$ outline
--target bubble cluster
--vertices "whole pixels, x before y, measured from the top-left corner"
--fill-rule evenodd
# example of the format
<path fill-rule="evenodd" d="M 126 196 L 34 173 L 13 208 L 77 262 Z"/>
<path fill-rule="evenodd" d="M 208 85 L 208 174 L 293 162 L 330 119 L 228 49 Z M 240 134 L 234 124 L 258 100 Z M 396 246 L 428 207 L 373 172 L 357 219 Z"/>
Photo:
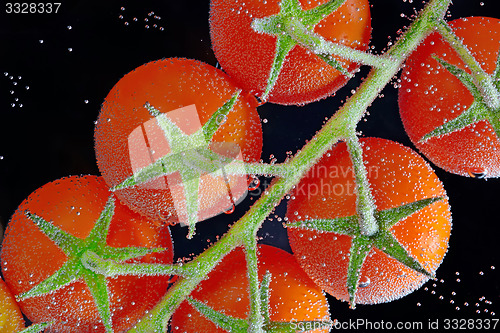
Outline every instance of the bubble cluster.
<path fill-rule="evenodd" d="M 437 297 L 438 303 L 444 307 L 450 307 L 456 311 L 460 311 L 466 315 L 479 315 L 496 316 L 496 302 L 483 294 L 490 292 L 485 288 L 484 293 L 477 286 L 483 286 L 491 285 L 488 281 L 494 281 L 498 280 L 495 270 L 495 266 L 490 266 L 479 271 L 474 274 L 467 274 L 466 277 L 458 271 L 449 276 L 445 279 L 440 279 L 438 284 L 433 280 L 432 285 L 423 287 L 423 291 Z"/>
<path fill-rule="evenodd" d="M 21 97 L 30 89 L 29 85 L 23 84 L 23 77 L 20 75 L 14 75 L 8 72 L 4 72 L 4 76 L 9 82 L 9 95 L 11 96 L 10 103 L 11 108 L 23 108 L 23 100 L 22 102 L 23 97 Z"/>
<path fill-rule="evenodd" d="M 162 20 L 161 16 L 155 14 L 154 10 L 149 12 L 141 19 L 137 16 L 131 15 L 127 15 L 126 8 L 122 6 L 120 9 L 120 13 L 118 16 L 119 20 L 122 21 L 125 26 L 129 26 L 131 23 L 135 25 L 142 25 L 144 29 L 154 29 L 159 31 L 163 31 L 165 30 L 161 22 Z"/>

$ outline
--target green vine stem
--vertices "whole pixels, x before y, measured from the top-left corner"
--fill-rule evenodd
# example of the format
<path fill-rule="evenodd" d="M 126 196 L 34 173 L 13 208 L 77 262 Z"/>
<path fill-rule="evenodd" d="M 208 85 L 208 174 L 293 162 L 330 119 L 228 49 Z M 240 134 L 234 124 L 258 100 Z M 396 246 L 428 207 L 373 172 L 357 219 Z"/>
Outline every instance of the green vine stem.
<path fill-rule="evenodd" d="M 376 68 L 384 67 L 389 63 L 394 60 L 388 57 L 379 56 L 352 48 L 348 46 L 328 41 L 323 38 L 319 35 L 311 33 L 297 18 L 290 18 L 284 22 L 284 29 L 297 43 L 310 50 L 317 55 L 329 57 L 333 54 L 358 63 L 363 65 L 367 65 Z"/>
<path fill-rule="evenodd" d="M 259 278 L 258 275 L 257 238 L 253 235 L 248 235 L 245 238 L 245 255 L 247 263 L 247 274 L 249 285 L 250 304 L 249 325 L 249 329 L 251 332 L 264 333 L 263 327 L 264 323 L 264 318 L 262 315 Z"/>
<path fill-rule="evenodd" d="M 377 97 L 380 92 L 398 72 L 407 56 L 436 26 L 444 16 L 451 0 L 430 0 L 402 37 L 387 51 L 386 55 L 394 60 L 380 68 L 372 68 L 368 76 L 355 93 L 322 128 L 309 143 L 290 160 L 288 176 L 274 179 L 271 185 L 240 220 L 234 224 L 228 232 L 216 243 L 190 262 L 185 264 L 185 268 L 194 273 L 190 278 L 180 277 L 163 298 L 130 332 L 138 333 L 162 332 L 166 329 L 171 315 L 199 283 L 226 254 L 236 247 L 243 245 L 245 237 L 255 234 L 263 222 L 279 203 L 286 194 L 290 192 L 303 176 L 319 159 L 331 147 L 340 140 L 347 140 L 356 124 L 360 121 L 366 110 Z"/>
<path fill-rule="evenodd" d="M 138 264 L 126 263 L 119 263 L 111 259 L 104 259 L 92 251 L 88 250 L 82 255 L 81 260 L 84 267 L 98 274 L 108 277 L 128 275 L 141 275 L 145 276 L 174 275 L 189 277 L 190 273 L 181 265 L 151 264 L 142 263 Z"/>
<path fill-rule="evenodd" d="M 284 177 L 288 176 L 290 167 L 287 162 L 283 163 L 276 164 L 252 163 L 242 162 L 234 161 L 224 167 L 224 171 L 229 175 L 239 175 L 248 174 L 269 176 Z"/>
<path fill-rule="evenodd" d="M 366 168 L 363 162 L 362 151 L 359 140 L 356 134 L 353 132 L 351 136 L 346 141 L 350 157 L 353 164 L 356 187 L 356 201 L 357 213 L 359 217 L 359 222 L 361 234 L 365 236 L 373 236 L 378 230 L 378 225 L 374 215 L 375 211 L 374 199 L 371 193 L 370 186 L 368 181 Z"/>
<path fill-rule="evenodd" d="M 494 84 L 492 77 L 485 72 L 475 58 L 468 49 L 466 45 L 464 45 L 462 41 L 453 31 L 446 21 L 440 19 L 437 29 L 441 35 L 458 54 L 462 60 L 470 70 L 476 85 L 481 92 L 481 93 L 487 106 L 491 109 L 496 110 L 500 109 L 500 95 Z"/>

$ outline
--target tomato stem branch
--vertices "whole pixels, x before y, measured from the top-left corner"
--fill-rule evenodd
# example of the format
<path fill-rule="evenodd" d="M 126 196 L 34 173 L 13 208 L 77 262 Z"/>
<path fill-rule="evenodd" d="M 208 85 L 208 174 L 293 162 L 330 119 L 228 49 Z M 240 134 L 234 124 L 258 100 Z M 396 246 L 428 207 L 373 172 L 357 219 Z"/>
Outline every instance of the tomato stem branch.
<path fill-rule="evenodd" d="M 342 44 L 334 43 L 323 38 L 319 35 L 309 30 L 296 18 L 293 17 L 285 21 L 285 30 L 292 39 L 315 54 L 322 57 L 332 58 L 332 56 L 336 56 L 365 65 L 378 68 L 383 67 L 394 60 L 389 57 L 379 56 L 350 47 Z"/>
<path fill-rule="evenodd" d="M 250 310 L 249 319 L 249 332 L 263 333 L 264 319 L 262 315 L 261 306 L 260 289 L 259 285 L 258 270 L 257 243 L 256 235 L 252 233 L 247 236 L 244 241 L 245 254 L 247 266 L 247 274 L 249 286 Z"/>
<path fill-rule="evenodd" d="M 371 192 L 369 181 L 368 183 L 367 171 L 363 161 L 363 151 L 361 147 L 360 142 L 356 134 L 353 132 L 351 136 L 346 141 L 350 158 L 353 164 L 356 187 L 356 207 L 359 218 L 359 222 L 361 234 L 365 236 L 373 236 L 378 230 L 378 225 L 374 214 L 376 210 L 374 199 Z"/>
<path fill-rule="evenodd" d="M 145 276 L 174 275 L 188 277 L 191 273 L 182 266 L 181 265 L 149 264 L 143 263 L 139 264 L 125 263 L 119 263 L 111 259 L 104 259 L 92 251 L 88 250 L 82 255 L 81 260 L 84 267 L 98 274 L 108 277 L 127 275 L 147 275 Z"/>
<path fill-rule="evenodd" d="M 224 171 L 229 175 L 241 175 L 245 174 L 252 175 L 250 174 L 257 175 L 273 176 L 282 177 L 286 177 L 289 173 L 290 168 L 287 162 L 278 164 L 252 163 L 246 163 L 242 166 L 237 161 L 232 163 L 228 164 L 224 167 Z"/>
<path fill-rule="evenodd" d="M 386 55 L 394 59 L 390 64 L 379 68 L 372 68 L 371 72 L 357 91 L 334 115 L 305 147 L 288 162 L 290 173 L 285 177 L 274 179 L 267 191 L 262 195 L 239 221 L 234 224 L 231 228 L 219 241 L 202 253 L 194 260 L 185 264 L 187 270 L 190 266 L 195 274 L 190 279 L 182 278 L 178 279 L 163 298 L 130 332 L 150 332 L 154 330 L 160 331 L 166 328 L 171 315 L 182 301 L 189 295 L 196 286 L 226 254 L 236 247 L 243 245 L 243 240 L 250 233 L 255 233 L 260 227 L 266 218 L 280 202 L 285 195 L 290 192 L 311 167 L 319 160 L 327 150 L 339 140 L 349 138 L 352 129 L 359 121 L 367 109 L 379 93 L 398 71 L 409 53 L 422 41 L 435 26 L 437 21 L 443 18 L 451 0 L 430 0 L 423 10 L 400 39 L 387 51 Z"/>

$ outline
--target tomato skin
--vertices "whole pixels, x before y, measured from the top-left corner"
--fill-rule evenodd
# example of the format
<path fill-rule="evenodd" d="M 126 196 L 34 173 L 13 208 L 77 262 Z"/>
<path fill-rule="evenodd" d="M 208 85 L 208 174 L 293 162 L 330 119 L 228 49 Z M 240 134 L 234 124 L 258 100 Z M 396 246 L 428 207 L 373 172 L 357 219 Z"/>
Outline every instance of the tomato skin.
<path fill-rule="evenodd" d="M 377 210 L 384 210 L 426 198 L 445 196 L 445 191 L 440 181 L 426 162 L 417 154 L 410 149 L 392 141 L 375 138 L 363 138 L 362 143 L 369 181 Z M 352 166 L 345 143 L 340 143 L 330 150 L 311 170 L 298 185 L 293 199 L 288 202 L 287 218 L 292 222 L 301 220 L 318 218 L 331 219 L 339 217 L 352 216 L 356 214 L 356 199 Z M 288 235 L 293 252 L 299 263 L 310 277 L 326 292 L 341 300 L 349 300 L 347 288 L 347 267 L 352 238 L 348 236 L 296 228 L 288 228 Z M 396 238 L 410 254 L 420 262 L 427 271 L 434 272 L 441 262 L 446 252 L 451 228 L 451 216 L 447 199 L 443 199 L 428 206 L 400 221 L 390 229 Z M 392 301 L 413 291 L 422 285 L 428 278 L 422 274 L 413 271 L 374 247 L 368 255 L 361 269 L 360 283 L 369 282 L 367 286 L 358 288 L 355 301 L 360 304 L 372 304 Z"/>
<path fill-rule="evenodd" d="M 271 16 L 280 12 L 279 0 L 269 0 L 264 2 L 256 0 L 240 2 L 236 0 L 212 0 L 210 8 L 210 32 L 215 55 L 225 72 L 229 74 L 242 87 L 260 97 L 265 89 L 275 52 L 276 44 L 276 37 L 255 32 L 251 26 L 253 19 Z M 269 102 L 286 105 L 295 104 L 304 104 L 328 97 L 347 83 L 347 78 L 301 46 L 296 46 L 288 54 L 279 77 L 268 98 Z M 325 18 L 315 27 L 314 31 L 330 41 L 341 43 L 360 50 L 366 50 L 369 41 L 371 30 L 369 4 L 367 0 L 347 0 L 338 10 Z M 302 9 L 307 10 L 326 2 L 328 0 L 310 1 L 301 0 Z M 348 62 L 348 70 L 353 70 L 359 66 L 353 63 Z"/>
<path fill-rule="evenodd" d="M 14 297 L 5 283 L 3 279 L 0 279 L 0 328 L 1 332 L 6 333 L 14 333 L 23 330 L 25 327 L 24 319 Z"/>
<path fill-rule="evenodd" d="M 128 138 L 132 131 L 153 118 L 144 106 L 147 102 L 164 114 L 195 103 L 201 125 L 205 124 L 213 113 L 233 96 L 238 89 L 222 71 L 201 62 L 188 59 L 173 58 L 151 62 L 137 68 L 123 77 L 111 90 L 103 103 L 95 130 L 95 149 L 99 170 L 109 186 L 113 187 L 119 184 L 134 173 L 130 158 Z M 254 97 L 242 92 L 232 110 L 213 138 L 213 142 L 226 142 L 238 144 L 243 160 L 255 162 L 260 158 L 262 147 L 262 127 L 256 109 L 256 101 Z M 133 210 L 152 219 L 162 222 L 176 223 L 178 221 L 170 188 L 146 188 L 140 186 L 118 190 L 114 193 Z M 222 202 L 227 201 L 225 194 L 200 201 L 200 215 L 214 215 L 206 212 L 216 207 L 218 213 L 227 208 Z M 199 195 L 217 193 L 208 187 L 204 188 L 200 185 Z M 184 129 L 193 131 L 198 128 Z"/>
<path fill-rule="evenodd" d="M 266 271 L 271 272 L 270 295 L 270 321 L 329 320 L 328 304 L 320 289 L 311 281 L 298 265 L 292 255 L 280 249 L 266 245 L 259 245 L 258 249 L 259 265 L 259 281 L 261 281 Z M 205 280 L 200 283 L 192 293 L 191 297 L 204 303 L 217 311 L 221 311 L 227 315 L 237 318 L 245 319 L 250 308 L 248 293 L 248 285 L 245 254 L 241 248 L 237 248 L 228 254 L 209 274 Z M 226 332 L 204 317 L 185 300 L 172 316 L 171 327 L 173 332 Z M 328 329 L 322 330 L 317 329 L 313 332 L 328 332 Z"/>
<path fill-rule="evenodd" d="M 5 279 L 15 296 L 29 290 L 53 274 L 67 261 L 66 255 L 23 213 L 27 210 L 43 218 L 76 237 L 85 238 L 93 227 L 108 199 L 110 193 L 103 179 L 96 176 L 72 176 L 46 184 L 34 192 L 19 206 L 8 225 L 2 251 L 2 266 Z M 19 304 L 24 314 L 34 323 L 56 321 L 47 332 L 105 332 L 88 287 L 79 279 L 51 293 L 22 300 Z M 151 309 L 167 290 L 169 280 L 168 276 L 152 277 L 120 276 L 107 279 L 107 286 L 110 293 L 110 305 L 115 332 L 120 332 L 130 328 L 137 320 L 141 318 L 146 310 Z M 157 227 L 115 200 L 115 212 L 111 221 L 107 241 L 108 246 L 118 247 L 137 246 L 166 248 L 164 252 L 151 254 L 126 262 L 155 262 L 167 264 L 172 263 L 173 257 L 172 241 L 167 227 Z"/>
<path fill-rule="evenodd" d="M 419 142 L 425 134 L 444 124 L 446 120 L 453 120 L 472 104 L 473 96 L 461 82 L 433 59 L 433 55 L 463 69 L 467 69 L 457 54 L 437 33 L 433 33 L 410 55 L 402 75 L 401 86 L 399 90 L 399 102 L 400 114 L 407 134 L 416 147 L 437 166 L 449 172 L 464 176 L 468 176 L 477 170 L 487 171 L 486 177 L 500 177 L 500 141 L 490 124 L 483 120 L 455 132 Z M 464 43 L 484 70 L 490 75 L 494 72 L 500 40 L 500 20 L 495 18 L 477 17 L 470 17 L 454 20 L 449 23 L 455 33 Z"/>

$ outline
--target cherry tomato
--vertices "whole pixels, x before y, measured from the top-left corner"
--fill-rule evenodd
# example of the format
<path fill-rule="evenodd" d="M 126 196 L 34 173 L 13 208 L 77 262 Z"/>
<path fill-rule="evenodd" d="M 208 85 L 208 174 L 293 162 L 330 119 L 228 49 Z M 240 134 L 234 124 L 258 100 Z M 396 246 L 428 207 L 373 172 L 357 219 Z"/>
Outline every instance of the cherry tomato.
<path fill-rule="evenodd" d="M 17 298 L 22 293 L 28 292 L 52 276 L 71 259 L 63 250 L 64 242 L 59 246 L 44 233 L 27 213 L 35 215 L 76 238 L 82 240 L 89 237 L 111 194 L 102 178 L 95 176 L 72 176 L 49 183 L 38 189 L 23 201 L 8 224 L 2 250 L 2 268 L 6 282 Z M 91 290 L 83 278 L 79 278 L 63 285 L 55 291 L 23 299 L 19 303 L 24 314 L 34 323 L 55 321 L 47 331 L 54 332 L 105 332 L 104 325 Z M 169 276 L 116 276 L 105 278 L 106 289 L 109 293 L 109 306 L 113 327 L 116 332 L 122 332 L 129 328 L 149 310 L 154 306 L 167 290 L 169 280 Z M 129 247 L 164 248 L 165 251 L 127 260 L 124 262 L 172 263 L 173 257 L 172 241 L 167 227 L 159 228 L 115 200 L 114 213 L 110 221 L 107 237 L 102 241 L 113 251 L 117 248 L 132 249 Z M 86 275 L 90 270 L 83 268 L 79 271 Z M 84 250 L 80 248 L 75 250 L 77 254 Z"/>
<path fill-rule="evenodd" d="M 25 327 L 25 323 L 18 305 L 17 304 L 14 297 L 5 283 L 1 278 L 0 280 L 0 331 L 4 333 L 14 333 L 23 330 Z"/>
<path fill-rule="evenodd" d="M 451 228 L 451 217 L 448 204 L 442 184 L 427 163 L 412 150 L 397 143 L 383 139 L 373 138 L 366 138 L 361 140 L 368 179 L 378 214 L 419 200 L 444 196 L 441 200 L 431 203 L 389 227 L 382 226 L 378 216 L 379 230 L 373 237 L 373 239 L 387 230 L 405 250 L 410 257 L 416 259 L 427 272 L 434 273 L 440 264 L 446 252 Z M 354 224 L 358 223 L 356 208 L 355 183 L 352 164 L 345 143 L 339 143 L 324 156 L 297 185 L 292 199 L 288 203 L 287 218 L 292 222 L 319 219 L 331 219 L 354 216 Z M 351 235 L 293 227 L 287 229 L 291 246 L 295 256 L 308 275 L 325 291 L 338 299 L 346 301 L 350 299 L 347 286 L 349 258 L 354 255 L 350 251 L 354 240 Z M 376 245 L 369 243 L 366 248 L 367 254 L 359 272 L 359 280 L 355 297 L 356 303 L 371 304 L 391 301 L 412 292 L 423 284 L 429 277 L 412 269 L 386 254 L 386 249 L 381 249 Z"/>
<path fill-rule="evenodd" d="M 151 62 L 137 68 L 123 77 L 111 90 L 103 103 L 95 131 L 95 148 L 99 170 L 108 185 L 114 187 L 135 176 L 137 172 L 175 151 L 173 145 L 182 146 L 187 140 L 169 140 L 158 122 L 161 117 L 165 116 L 185 135 L 192 135 L 208 122 L 212 115 L 235 95 L 239 91 L 226 74 L 213 67 L 195 60 L 173 58 Z M 178 173 L 172 172 L 131 186 L 122 188 L 115 191 L 119 199 L 135 211 L 157 221 L 175 223 L 182 220 L 181 216 L 186 209 L 185 185 L 190 179 L 179 179 Z M 254 97 L 241 92 L 228 115 L 215 119 L 220 126 L 211 139 L 207 137 L 207 142 L 232 145 L 239 151 L 238 159 L 247 162 L 254 162 L 260 159 L 262 148 L 262 129 L 259 116 L 256 111 L 256 101 Z M 226 182 L 200 179 L 196 200 L 198 221 L 214 216 L 229 208 L 240 200 L 247 189 L 247 177 L 235 175 Z M 195 171 L 201 159 L 193 159 L 192 165 L 186 164 L 179 171 Z M 181 150 L 173 157 L 174 161 L 182 159 L 185 152 Z M 154 117 L 151 112 L 153 107 L 159 114 Z M 197 147 L 187 147 L 187 154 Z M 242 182 L 245 191 L 240 190 Z"/>
<path fill-rule="evenodd" d="M 402 75 L 401 86 L 399 90 L 399 104 L 401 117 L 407 134 L 418 149 L 435 164 L 446 171 L 465 176 L 486 177 L 500 177 L 500 140 L 490 122 L 486 120 L 478 120 L 460 129 L 423 140 L 425 135 L 464 114 L 474 102 L 474 97 L 464 84 L 442 65 L 438 63 L 438 58 L 470 73 L 470 71 L 452 48 L 436 31 L 427 37 L 424 41 L 409 57 Z M 449 23 L 454 32 L 465 44 L 485 72 L 491 75 L 495 70 L 500 41 L 500 20 L 495 18 L 477 17 L 457 19 Z"/>
<path fill-rule="evenodd" d="M 230 0 L 212 0 L 210 10 L 210 22 L 212 42 L 215 54 L 224 71 L 234 78 L 239 85 L 260 97 L 264 91 L 269 77 L 275 54 L 277 37 L 255 32 L 251 26 L 253 20 L 278 14 L 280 10 L 280 0 L 261 1 L 257 0 L 244 1 Z M 303 47 L 297 45 L 287 55 L 283 67 L 267 101 L 280 104 L 305 104 L 331 95 L 347 82 L 347 78 L 320 58 Z M 329 41 L 340 43 L 361 50 L 367 49 L 371 30 L 369 4 L 367 0 L 347 0 L 341 7 L 323 19 L 315 27 L 313 31 Z M 302 10 L 308 10 L 327 2 L 327 0 L 311 1 L 301 0 Z M 346 60 L 344 68 L 352 71 L 359 66 Z"/>
<path fill-rule="evenodd" d="M 326 299 L 319 288 L 307 277 L 291 254 L 277 248 L 261 244 L 258 248 L 259 268 L 259 278 L 261 282 L 266 271 L 271 273 L 269 308 L 271 321 L 289 322 L 294 321 L 299 325 L 298 321 L 329 320 L 329 311 Z M 209 274 L 207 278 L 198 285 L 191 295 L 193 299 L 203 302 L 214 310 L 235 318 L 247 319 L 250 307 L 248 292 L 248 284 L 245 254 L 241 248 L 237 248 L 228 254 Z M 172 316 L 171 327 L 173 332 L 226 332 L 202 315 L 185 300 Z M 328 332 L 328 329 L 318 329 L 313 332 Z"/>

